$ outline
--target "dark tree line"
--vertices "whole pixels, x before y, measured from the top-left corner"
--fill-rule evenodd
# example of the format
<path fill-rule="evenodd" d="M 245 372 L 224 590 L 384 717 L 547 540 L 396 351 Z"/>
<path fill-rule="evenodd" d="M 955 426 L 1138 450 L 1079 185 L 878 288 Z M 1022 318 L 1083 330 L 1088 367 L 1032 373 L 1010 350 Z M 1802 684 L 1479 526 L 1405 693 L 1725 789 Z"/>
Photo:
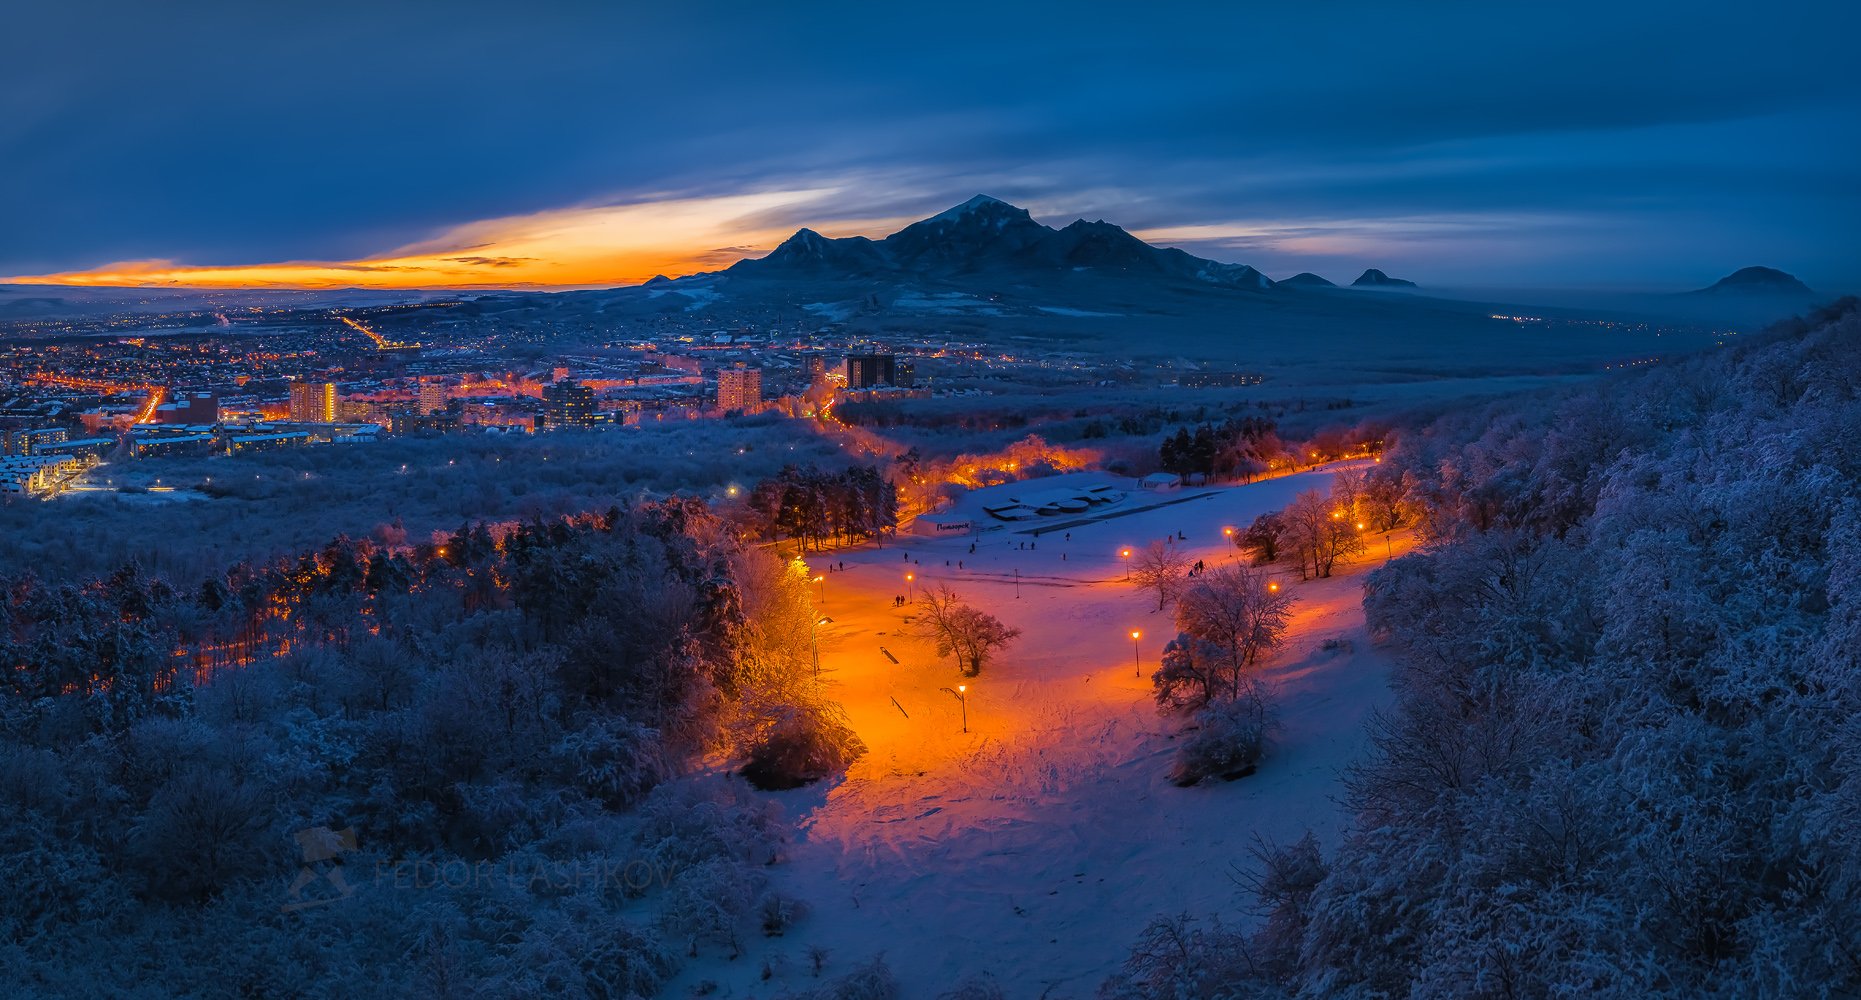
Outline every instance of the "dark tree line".
<path fill-rule="evenodd" d="M 758 537 L 769 540 L 793 540 L 818 550 L 829 540 L 845 543 L 881 538 L 897 529 L 899 505 L 897 486 L 881 472 L 872 466 L 855 466 L 832 473 L 815 467 L 787 466 L 776 476 L 757 483 L 748 496 L 749 524 Z"/>
<path fill-rule="evenodd" d="M 1283 458 L 1287 452 L 1272 420 L 1247 415 L 1218 424 L 1202 423 L 1192 429 L 1185 426 L 1163 439 L 1159 449 L 1160 464 L 1165 471 L 1181 475 L 1197 474 L 1222 479 L 1250 479 L 1267 471 L 1274 460 Z"/>

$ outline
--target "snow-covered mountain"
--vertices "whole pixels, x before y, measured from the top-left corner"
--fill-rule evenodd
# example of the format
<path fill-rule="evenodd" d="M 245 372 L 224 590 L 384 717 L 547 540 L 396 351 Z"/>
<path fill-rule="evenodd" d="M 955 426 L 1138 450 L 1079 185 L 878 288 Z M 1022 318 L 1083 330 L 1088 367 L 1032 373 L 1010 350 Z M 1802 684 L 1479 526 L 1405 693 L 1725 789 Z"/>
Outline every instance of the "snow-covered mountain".
<path fill-rule="evenodd" d="M 830 239 L 804 228 L 764 257 L 738 261 L 727 272 L 739 276 L 790 274 L 847 279 L 907 277 L 917 280 L 994 277 L 1009 280 L 1051 272 L 1091 271 L 1104 275 L 1152 276 L 1258 291 L 1272 289 L 1273 282 L 1251 266 L 1207 260 L 1177 249 L 1152 246 L 1112 223 L 1080 219 L 1058 230 L 1035 221 L 1027 210 L 981 194 L 963 203 L 876 241 L 861 237 Z"/>

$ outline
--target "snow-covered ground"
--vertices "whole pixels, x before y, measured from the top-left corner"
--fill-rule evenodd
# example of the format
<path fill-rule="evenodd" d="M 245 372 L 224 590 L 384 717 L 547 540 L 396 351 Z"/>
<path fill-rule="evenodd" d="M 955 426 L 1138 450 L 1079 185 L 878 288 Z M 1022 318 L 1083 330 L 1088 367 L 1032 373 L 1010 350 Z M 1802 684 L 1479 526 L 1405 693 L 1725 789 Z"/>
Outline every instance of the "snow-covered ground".
<path fill-rule="evenodd" d="M 1300 490 L 1329 487 L 1330 471 L 1321 470 L 1244 486 L 1179 491 L 1207 497 L 1034 538 L 1017 525 L 973 535 L 811 556 L 814 571 L 825 576 L 820 645 L 823 685 L 846 709 L 870 751 L 839 784 L 777 795 L 801 830 L 787 863 L 772 870 L 778 889 L 809 902 L 814 913 L 784 937 L 757 940 L 743 959 L 697 963 L 673 990 L 713 980 L 724 995 L 765 996 L 812 985 L 808 949 L 827 949 L 829 976 L 882 951 L 910 998 L 933 997 L 969 973 L 988 972 L 1013 997 L 1090 996 L 1153 915 L 1233 910 L 1238 892 L 1229 875 L 1258 841 L 1288 842 L 1310 827 L 1328 843 L 1343 822 L 1334 799 L 1340 769 L 1358 755 L 1366 713 L 1387 700 L 1386 665 L 1370 647 L 1360 609 L 1361 570 L 1384 561 L 1385 540 L 1374 535 L 1364 556 L 1330 580 L 1303 583 L 1275 569 L 1300 598 L 1289 643 L 1265 669 L 1278 691 L 1283 732 L 1258 774 L 1236 782 L 1180 789 L 1165 780 L 1180 721 L 1157 714 L 1147 678 L 1172 630 L 1170 614 L 1126 581 L 1119 553 L 1181 530 L 1192 555 L 1212 563 L 1236 557 L 1221 532 L 1286 504 Z M 899 632 L 909 608 L 894 608 L 893 597 L 943 583 L 1025 633 L 978 678 L 962 679 L 949 659 Z M 967 733 L 958 699 L 944 689 L 967 684 Z M 1351 643 L 1343 652 L 1322 647 L 1336 637 Z M 776 976 L 761 980 L 765 960 Z"/>

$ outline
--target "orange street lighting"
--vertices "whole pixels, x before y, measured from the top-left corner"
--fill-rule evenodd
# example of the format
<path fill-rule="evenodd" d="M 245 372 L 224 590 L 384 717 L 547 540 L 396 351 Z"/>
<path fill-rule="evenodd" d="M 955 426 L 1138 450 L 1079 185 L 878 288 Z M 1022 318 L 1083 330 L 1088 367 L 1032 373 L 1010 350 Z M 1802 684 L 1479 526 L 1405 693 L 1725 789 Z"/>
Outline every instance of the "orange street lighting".
<path fill-rule="evenodd" d="M 1133 630 L 1129 633 L 1133 641 L 1134 657 L 1134 676 L 1141 678 L 1141 655 L 1138 641 L 1141 637 L 1141 630 Z"/>
<path fill-rule="evenodd" d="M 820 661 L 818 647 L 818 629 L 820 625 L 831 623 L 832 619 L 828 617 L 818 617 L 811 626 L 811 641 L 813 664 L 813 670 L 815 678 L 818 682 L 820 670 Z"/>
<path fill-rule="evenodd" d="M 904 576 L 908 586 L 908 603 L 914 601 L 914 595 L 912 586 L 916 577 L 913 573 L 908 573 Z"/>
<path fill-rule="evenodd" d="M 1269 592 L 1277 592 L 1280 588 L 1278 581 L 1271 581 L 1268 586 Z"/>
<path fill-rule="evenodd" d="M 941 690 L 952 695 L 960 703 L 962 714 L 962 732 L 967 733 L 966 694 L 966 685 L 960 683 L 954 690 L 948 687 L 942 687 Z"/>
<path fill-rule="evenodd" d="M 820 590 L 820 600 L 823 605 L 825 602 L 825 579 L 824 575 L 816 575 L 812 581 L 821 585 Z"/>
<path fill-rule="evenodd" d="M 1130 548 L 1121 549 L 1120 556 L 1124 561 L 1125 573 L 1125 578 L 1128 582 L 1130 578 L 1129 563 L 1129 559 L 1131 552 Z"/>

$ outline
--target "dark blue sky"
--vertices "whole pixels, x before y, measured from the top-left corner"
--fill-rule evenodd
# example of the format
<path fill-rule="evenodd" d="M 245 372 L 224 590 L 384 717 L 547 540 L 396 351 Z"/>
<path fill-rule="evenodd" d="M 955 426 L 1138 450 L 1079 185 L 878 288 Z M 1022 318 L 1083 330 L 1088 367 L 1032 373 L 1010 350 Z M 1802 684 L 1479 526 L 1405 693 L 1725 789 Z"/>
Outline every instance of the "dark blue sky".
<path fill-rule="evenodd" d="M 740 219 L 745 232 L 813 225 L 830 232 L 932 213 L 980 190 L 1028 206 L 1045 222 L 1101 217 L 1208 256 L 1251 263 L 1278 277 L 1307 268 L 1342 279 L 1369 265 L 1439 284 L 1695 286 L 1752 262 L 1782 267 L 1823 288 L 1861 288 L 1861 78 L 1854 51 L 1861 20 L 1854 3 L 1640 3 L 1515 5 L 1506 3 L 1062 4 L 938 4 L 901 12 L 882 4 L 678 4 L 625 10 L 611 3 L 76 3 L 13 7 L 0 86 L 0 274 L 38 274 L 148 258 L 217 265 L 377 257 L 476 221 L 584 206 L 820 189 Z"/>

